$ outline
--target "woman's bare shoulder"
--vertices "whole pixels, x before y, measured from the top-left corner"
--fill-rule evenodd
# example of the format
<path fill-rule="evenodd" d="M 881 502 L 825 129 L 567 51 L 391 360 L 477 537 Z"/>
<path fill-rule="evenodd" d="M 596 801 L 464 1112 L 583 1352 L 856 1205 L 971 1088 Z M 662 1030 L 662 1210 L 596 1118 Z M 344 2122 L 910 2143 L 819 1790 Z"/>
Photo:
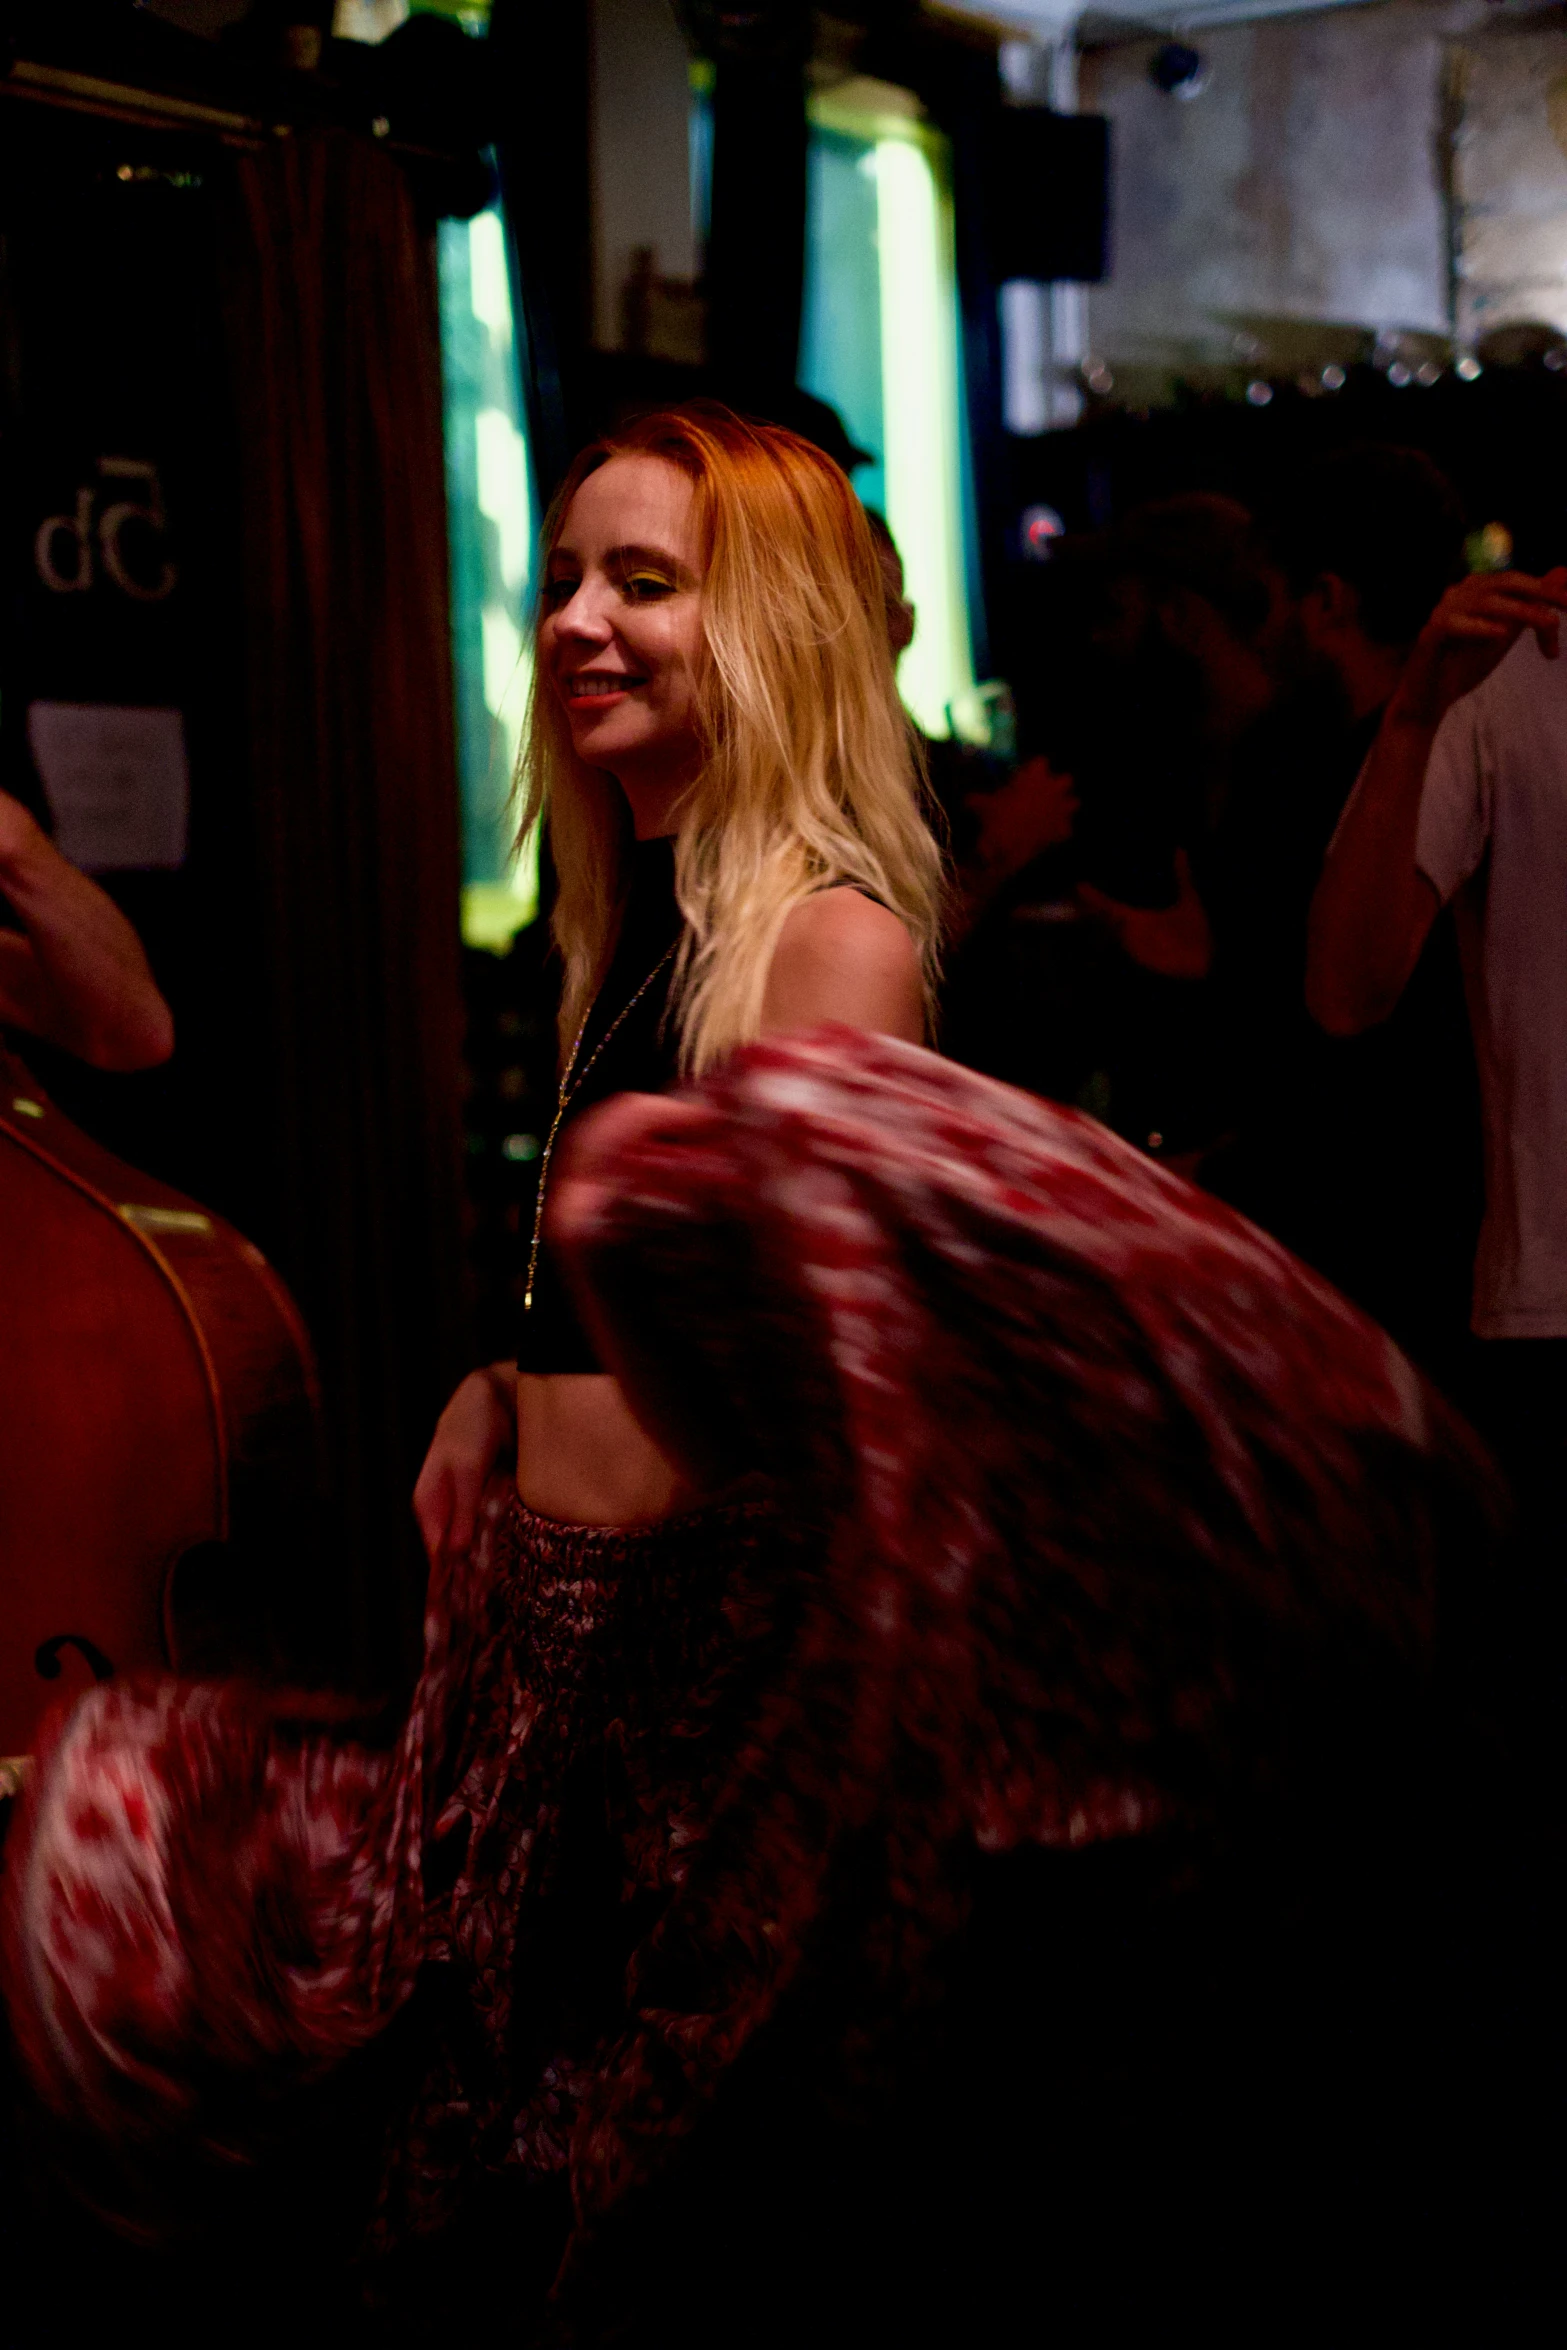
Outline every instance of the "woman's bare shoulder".
<path fill-rule="evenodd" d="M 853 885 L 841 884 L 822 889 L 793 907 L 783 923 L 776 953 L 867 956 L 885 959 L 892 966 L 918 968 L 919 955 L 907 926 L 897 914 Z"/>
<path fill-rule="evenodd" d="M 823 889 L 791 909 L 782 926 L 769 971 L 764 1010 L 765 1029 L 798 1027 L 829 1019 L 920 1040 L 924 1029 L 924 999 L 919 951 L 906 925 L 895 913 L 849 884 Z"/>

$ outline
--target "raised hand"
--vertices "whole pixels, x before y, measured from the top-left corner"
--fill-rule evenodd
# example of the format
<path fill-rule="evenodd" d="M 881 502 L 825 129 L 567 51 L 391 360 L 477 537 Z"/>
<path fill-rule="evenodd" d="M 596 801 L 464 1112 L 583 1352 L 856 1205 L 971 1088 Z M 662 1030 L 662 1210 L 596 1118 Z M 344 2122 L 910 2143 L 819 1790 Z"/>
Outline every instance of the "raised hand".
<path fill-rule="evenodd" d="M 1447 591 L 1422 630 L 1392 705 L 1395 719 L 1434 726 L 1457 700 L 1475 689 L 1495 669 L 1526 629 L 1533 629 L 1543 655 L 1554 660 L 1559 652 L 1561 616 L 1567 609 L 1567 569 L 1559 566 L 1540 578 L 1517 571 L 1474 575 Z"/>

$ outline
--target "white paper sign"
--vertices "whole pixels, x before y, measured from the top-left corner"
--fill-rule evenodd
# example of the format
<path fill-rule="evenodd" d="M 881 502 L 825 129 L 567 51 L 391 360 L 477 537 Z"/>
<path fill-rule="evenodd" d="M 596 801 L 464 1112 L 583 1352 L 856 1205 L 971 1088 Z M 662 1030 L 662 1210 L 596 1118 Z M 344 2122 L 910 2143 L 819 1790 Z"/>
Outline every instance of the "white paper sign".
<path fill-rule="evenodd" d="M 87 872 L 180 867 L 185 861 L 188 829 L 189 776 L 181 712 L 176 709 L 33 702 L 28 709 L 28 737 L 54 820 L 56 846 L 75 865 Z"/>

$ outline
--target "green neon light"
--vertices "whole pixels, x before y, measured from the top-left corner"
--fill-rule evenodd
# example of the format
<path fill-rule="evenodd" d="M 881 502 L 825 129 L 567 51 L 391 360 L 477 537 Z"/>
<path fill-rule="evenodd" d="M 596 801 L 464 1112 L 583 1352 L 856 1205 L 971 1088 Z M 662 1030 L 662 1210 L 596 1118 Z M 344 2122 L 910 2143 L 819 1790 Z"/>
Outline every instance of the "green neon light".
<path fill-rule="evenodd" d="M 883 138 L 874 147 L 878 233 L 887 518 L 904 560 L 906 592 L 916 611 L 916 634 L 900 664 L 900 685 L 907 707 L 927 736 L 944 737 L 950 732 L 949 707 L 974 686 L 964 571 L 959 462 L 957 364 L 950 209 L 943 205 L 930 157 L 911 140 Z"/>
<path fill-rule="evenodd" d="M 534 919 L 537 908 L 537 860 L 533 844 L 515 859 L 510 790 L 531 678 L 525 616 L 538 518 L 521 398 L 518 343 L 503 222 L 493 207 L 467 222 L 442 222 L 439 240 L 454 658 L 463 826 L 462 936 L 468 945 L 503 953 L 515 932 Z"/>
<path fill-rule="evenodd" d="M 916 611 L 916 634 L 900 665 L 900 686 L 907 707 L 927 736 L 946 737 L 952 730 L 951 710 L 973 699 L 963 501 L 965 450 L 962 439 L 956 270 L 946 141 L 924 121 L 911 92 L 861 78 L 819 95 L 812 101 L 813 163 L 802 381 L 841 412 L 852 435 L 879 458 L 856 479 L 869 502 L 882 504 L 904 562 L 906 587 Z M 856 184 L 870 195 L 874 224 L 859 225 Z M 867 303 L 875 325 L 865 332 Z"/>

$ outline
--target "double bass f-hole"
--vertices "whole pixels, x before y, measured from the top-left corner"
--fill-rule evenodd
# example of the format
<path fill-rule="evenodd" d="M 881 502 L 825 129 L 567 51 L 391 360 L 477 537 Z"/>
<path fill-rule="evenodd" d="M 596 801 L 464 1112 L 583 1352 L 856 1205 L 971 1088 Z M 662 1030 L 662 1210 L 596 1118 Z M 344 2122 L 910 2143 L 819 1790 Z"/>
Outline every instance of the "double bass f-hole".
<path fill-rule="evenodd" d="M 90 1638 L 78 1633 L 61 1633 L 41 1642 L 35 1652 L 34 1662 L 37 1673 L 48 1681 L 60 1679 L 62 1671 L 62 1652 L 73 1647 L 89 1668 L 96 1682 L 107 1681 L 114 1673 L 113 1663 Z"/>

